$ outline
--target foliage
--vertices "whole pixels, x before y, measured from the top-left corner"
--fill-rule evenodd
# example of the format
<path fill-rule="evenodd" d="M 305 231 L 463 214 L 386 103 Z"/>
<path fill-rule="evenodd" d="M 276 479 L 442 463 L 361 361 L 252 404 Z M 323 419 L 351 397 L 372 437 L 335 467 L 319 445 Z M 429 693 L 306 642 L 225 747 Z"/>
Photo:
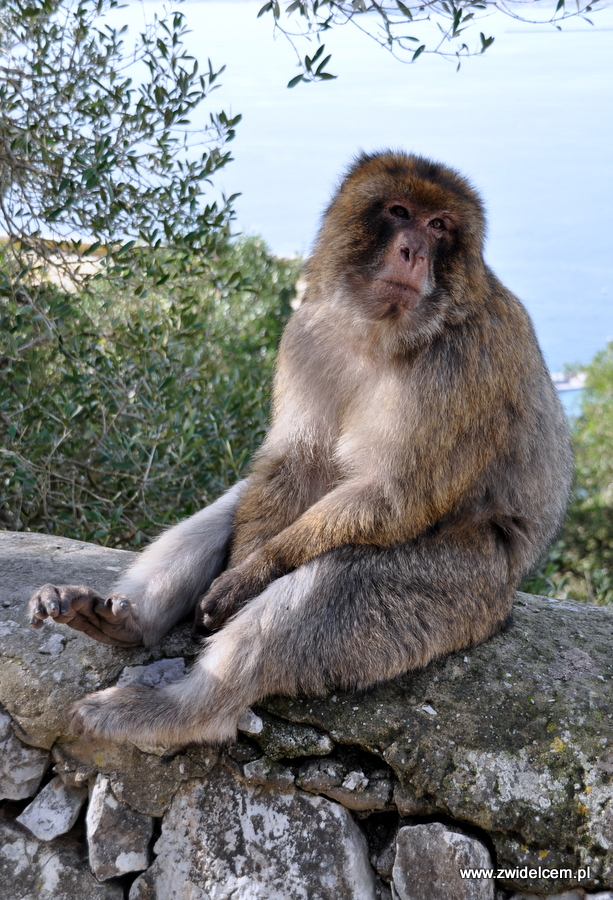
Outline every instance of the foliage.
<path fill-rule="evenodd" d="M 592 601 L 613 603 L 613 342 L 605 350 L 597 355 L 587 370 L 586 394 L 581 414 L 576 423 L 574 433 L 576 460 L 576 488 L 571 507 L 569 521 L 564 532 L 565 549 L 563 562 L 570 574 L 569 581 L 575 592 Z"/>
<path fill-rule="evenodd" d="M 0 365 L 0 522 L 5 528 L 53 533 L 113 545 L 136 546 L 163 526 L 195 512 L 238 478 L 266 429 L 269 393 L 277 340 L 287 316 L 299 262 L 274 260 L 260 241 L 252 238 L 228 246 L 209 261 L 210 276 L 179 300 L 156 288 L 142 299 L 118 294 L 109 280 L 95 281 L 95 290 L 85 295 L 68 294 L 49 282 L 41 285 L 36 302 L 18 291 L 5 290 L 0 298 L 0 326 L 3 347 Z"/>
<path fill-rule="evenodd" d="M 533 578 L 525 584 L 525 589 L 554 596 L 567 596 L 601 604 L 613 604 L 613 342 L 587 366 L 587 381 L 581 414 L 574 424 L 573 435 L 576 460 L 575 486 L 566 522 L 559 541 L 552 549 L 547 560 Z"/>
<path fill-rule="evenodd" d="M 322 38 L 331 28 L 350 23 L 369 36 L 403 62 L 414 62 L 423 54 L 434 54 L 455 60 L 459 69 L 462 60 L 473 55 L 484 53 L 495 39 L 479 31 L 479 40 L 470 45 L 466 43 L 465 30 L 496 10 L 520 21 L 560 28 L 560 22 L 570 17 L 580 16 L 588 21 L 586 14 L 603 5 L 603 0 L 577 0 L 573 4 L 560 0 L 554 5 L 548 0 L 537 0 L 528 4 L 523 0 L 446 0 L 386 0 L 290 0 L 282 11 L 280 0 L 268 0 L 259 11 L 260 16 L 270 12 L 275 20 L 275 28 L 289 39 L 296 53 L 301 73 L 290 80 L 287 87 L 293 87 L 302 81 L 308 82 L 335 78 L 327 69 L 332 54 L 326 54 Z M 311 56 L 299 52 L 296 40 L 304 37 L 317 40 L 319 47 Z M 537 10 L 538 19 L 527 18 L 526 11 L 529 6 L 531 13 Z"/>
<path fill-rule="evenodd" d="M 192 132 L 189 117 L 216 87 L 222 69 L 201 72 L 182 44 L 187 28 L 182 14 L 174 10 L 133 37 L 116 25 L 120 0 L 5 0 L 0 6 L 0 228 L 7 236 L 0 258 L 0 523 L 9 528 L 39 530 L 113 544 L 138 543 L 161 526 L 195 510 L 237 477 L 264 430 L 274 347 L 286 312 L 297 265 L 275 261 L 257 240 L 230 245 L 231 198 L 209 199 L 212 176 L 231 159 L 226 147 L 240 118 L 211 113 L 208 128 Z"/>
<path fill-rule="evenodd" d="M 103 253 L 105 279 L 128 280 L 136 292 L 145 290 L 144 284 L 164 284 L 168 279 L 168 260 L 175 274 L 205 272 L 207 257 L 227 235 L 229 211 L 227 200 L 205 202 L 210 179 L 231 158 L 224 146 L 233 136 L 239 116 L 230 119 L 222 112 L 210 116 L 209 128 L 194 135 L 190 130 L 190 115 L 216 86 L 219 73 L 210 64 L 203 74 L 183 46 L 186 24 L 180 11 L 157 19 L 134 39 L 110 23 L 120 9 L 119 0 L 4 0 L 0 7 L 0 228 L 9 238 L 4 254 L 23 292 L 51 271 L 64 282 L 84 279 L 91 273 L 91 266 L 81 264 L 84 251 Z"/>

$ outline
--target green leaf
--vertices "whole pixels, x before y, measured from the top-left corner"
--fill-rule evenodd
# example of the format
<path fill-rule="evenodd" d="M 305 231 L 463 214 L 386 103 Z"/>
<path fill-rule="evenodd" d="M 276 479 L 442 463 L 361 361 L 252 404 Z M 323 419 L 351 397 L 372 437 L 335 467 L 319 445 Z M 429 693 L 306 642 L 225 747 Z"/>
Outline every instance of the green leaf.
<path fill-rule="evenodd" d="M 400 1 L 402 0 L 396 0 L 397 5 L 405 17 L 412 21 L 413 15 L 411 11 L 405 4 Z"/>
<path fill-rule="evenodd" d="M 486 38 L 483 33 L 480 33 L 481 47 L 481 53 L 485 52 L 488 47 L 492 45 L 495 39 L 493 36 Z"/>
<path fill-rule="evenodd" d="M 325 45 L 322 44 L 311 59 L 311 63 L 313 63 L 318 60 L 318 59 L 322 54 L 324 50 L 325 46 Z"/>
<path fill-rule="evenodd" d="M 319 65 L 317 69 L 315 75 L 320 76 L 323 72 L 323 70 L 331 59 L 331 54 L 329 54 Z"/>

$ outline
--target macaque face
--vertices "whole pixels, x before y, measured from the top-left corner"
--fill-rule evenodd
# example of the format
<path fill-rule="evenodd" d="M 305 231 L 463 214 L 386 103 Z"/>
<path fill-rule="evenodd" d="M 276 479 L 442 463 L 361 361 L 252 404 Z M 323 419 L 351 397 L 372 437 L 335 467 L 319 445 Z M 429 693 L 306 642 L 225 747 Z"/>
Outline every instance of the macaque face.
<path fill-rule="evenodd" d="M 355 230 L 361 239 L 354 244 L 354 266 L 349 268 L 342 294 L 344 303 L 363 324 L 373 329 L 370 337 L 376 341 L 382 338 L 391 353 L 421 344 L 438 332 L 451 304 L 448 273 L 457 269 L 457 257 L 461 252 L 461 223 L 448 205 L 421 204 L 405 193 L 398 193 L 373 202 L 359 212 L 360 224 Z"/>
<path fill-rule="evenodd" d="M 436 263 L 445 253 L 449 253 L 455 238 L 456 224 L 450 212 L 444 209 L 425 210 L 405 198 L 393 198 L 383 203 L 379 214 L 382 237 L 382 249 L 373 262 L 370 289 L 373 316 L 377 318 L 394 317 L 405 311 L 416 310 L 437 287 Z"/>
<path fill-rule="evenodd" d="M 485 221 L 480 199 L 468 182 L 452 170 L 422 158 L 393 153 L 360 157 L 347 173 L 327 211 L 307 271 L 312 290 L 306 294 L 315 302 L 326 302 L 339 308 L 358 328 L 363 339 L 392 354 L 417 347 L 438 335 L 446 323 L 461 321 L 472 313 L 487 291 L 482 253 Z"/>

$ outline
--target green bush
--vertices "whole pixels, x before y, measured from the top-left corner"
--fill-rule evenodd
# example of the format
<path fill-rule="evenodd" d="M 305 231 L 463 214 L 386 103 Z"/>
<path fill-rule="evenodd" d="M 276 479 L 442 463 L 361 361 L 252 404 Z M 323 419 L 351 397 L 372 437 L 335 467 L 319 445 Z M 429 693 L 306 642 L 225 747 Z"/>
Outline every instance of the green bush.
<path fill-rule="evenodd" d="M 574 437 L 576 460 L 576 485 L 567 523 L 563 533 L 564 548 L 562 561 L 568 576 L 571 594 L 579 599 L 608 604 L 613 602 L 613 342 L 598 354 L 588 368 L 586 391 L 581 413 L 575 424 Z"/>
<path fill-rule="evenodd" d="M 48 281 L 32 290 L 20 289 L 17 274 L 6 272 L 0 287 L 0 371 L 0 526 L 15 530 L 39 531 L 112 545 L 138 546 L 161 529 L 196 511 L 239 478 L 266 429 L 277 341 L 288 315 L 300 262 L 273 258 L 259 239 L 246 239 L 228 246 L 211 260 L 208 278 L 165 295 L 161 289 L 118 295 L 104 275 L 93 281 L 90 292 L 66 293 Z"/>

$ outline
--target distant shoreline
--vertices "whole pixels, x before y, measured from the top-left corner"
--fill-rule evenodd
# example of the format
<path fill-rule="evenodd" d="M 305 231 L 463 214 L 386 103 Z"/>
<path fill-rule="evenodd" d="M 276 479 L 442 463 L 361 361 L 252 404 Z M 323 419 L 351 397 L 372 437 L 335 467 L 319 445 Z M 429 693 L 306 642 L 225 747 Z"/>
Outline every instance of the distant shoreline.
<path fill-rule="evenodd" d="M 549 373 L 556 388 L 559 392 L 568 391 L 575 391 L 582 390 L 585 386 L 587 375 L 585 372 L 581 372 L 568 376 L 560 372 Z"/>

